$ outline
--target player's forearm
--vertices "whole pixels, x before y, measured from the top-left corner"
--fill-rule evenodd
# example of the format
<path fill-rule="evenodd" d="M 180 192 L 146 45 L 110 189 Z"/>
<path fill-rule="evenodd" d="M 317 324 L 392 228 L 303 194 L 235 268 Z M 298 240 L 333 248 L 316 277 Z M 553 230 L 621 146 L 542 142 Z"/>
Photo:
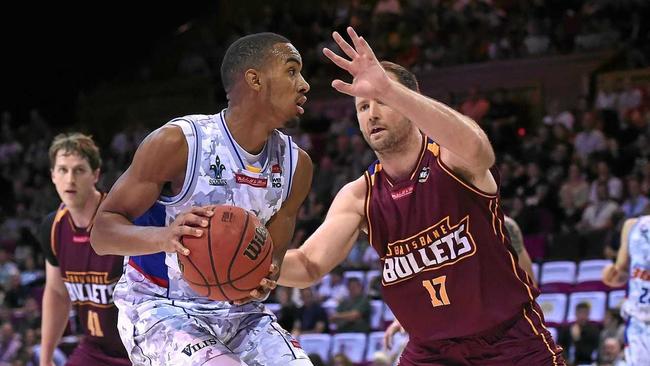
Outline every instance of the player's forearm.
<path fill-rule="evenodd" d="M 391 81 L 390 86 L 382 95 L 381 101 L 393 108 L 413 122 L 416 126 L 440 145 L 446 148 L 470 164 L 481 169 L 490 167 L 494 164 L 495 158 L 493 150 L 487 136 L 476 122 L 444 104 L 413 91 L 395 81 Z"/>
<path fill-rule="evenodd" d="M 143 255 L 161 252 L 161 242 L 160 244 L 161 232 L 166 229 L 161 227 L 145 226 L 138 226 L 133 224 L 123 216 L 119 214 L 104 211 L 98 213 L 92 230 L 90 239 L 93 249 L 100 255 L 106 255 L 108 254 L 125 256 L 130 255 Z"/>
<path fill-rule="evenodd" d="M 64 332 L 68 322 L 71 305 L 69 297 L 60 295 L 55 291 L 46 287 L 43 297 L 43 308 L 41 330 L 41 360 L 46 362 L 52 360 L 53 353 L 61 338 Z"/>
<path fill-rule="evenodd" d="M 319 270 L 318 266 L 314 263 L 299 249 L 292 249 L 287 251 L 284 257 L 283 264 L 280 271 L 280 275 L 277 281 L 279 285 L 289 287 L 306 288 L 316 283 L 316 282 L 325 275 Z"/>

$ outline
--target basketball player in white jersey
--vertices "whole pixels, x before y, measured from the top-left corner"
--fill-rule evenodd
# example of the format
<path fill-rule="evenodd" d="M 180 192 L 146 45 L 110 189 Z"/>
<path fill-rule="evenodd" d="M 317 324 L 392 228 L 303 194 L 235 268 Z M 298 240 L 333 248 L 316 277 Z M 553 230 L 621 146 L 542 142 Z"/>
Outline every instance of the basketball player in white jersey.
<path fill-rule="evenodd" d="M 603 280 L 605 284 L 614 287 L 622 286 L 627 282 L 627 295 L 621 307 L 621 315 L 627 320 L 625 358 L 627 366 L 641 366 L 650 364 L 650 215 L 626 220 L 621 233 L 621 243 L 616 262 L 606 267 L 603 272 Z"/>
<path fill-rule="evenodd" d="M 183 235 L 202 236 L 212 212 L 210 205 L 229 204 L 251 210 L 267 227 L 274 241 L 273 265 L 279 267 L 294 230 L 297 212 L 310 188 L 312 176 L 312 161 L 290 138 L 277 130 L 296 120 L 303 110 L 309 86 L 301 74 L 302 62 L 300 54 L 286 38 L 272 33 L 259 33 L 240 38 L 228 48 L 221 65 L 222 80 L 228 97 L 228 108 L 215 115 L 192 115 L 174 119 L 148 136 L 138 149 L 128 170 L 120 177 L 100 208 L 92 235 L 93 248 L 100 254 L 116 254 L 130 256 L 125 272 L 115 290 L 114 298 L 120 312 L 118 325 L 121 337 L 134 365 L 312 365 L 295 339 L 278 325 L 274 316 L 258 301 L 239 304 L 212 301 L 195 293 L 183 279 L 178 267 L 177 256 L 190 253 L 179 241 Z M 274 284 L 264 287 L 265 279 L 259 288 L 250 294 L 261 299 Z M 137 227 L 131 222 L 139 217 Z"/>

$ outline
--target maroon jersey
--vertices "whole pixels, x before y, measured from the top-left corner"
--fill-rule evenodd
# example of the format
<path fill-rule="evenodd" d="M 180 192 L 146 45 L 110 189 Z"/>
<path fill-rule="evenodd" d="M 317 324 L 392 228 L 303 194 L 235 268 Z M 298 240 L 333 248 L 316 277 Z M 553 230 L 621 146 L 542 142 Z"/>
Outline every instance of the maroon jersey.
<path fill-rule="evenodd" d="M 379 162 L 374 163 L 365 174 L 368 188 L 365 207 L 370 242 L 380 256 L 382 263 L 382 293 L 385 301 L 407 332 L 415 339 L 428 340 L 445 339 L 472 335 L 491 328 L 522 313 L 522 305 L 533 300 L 539 294 L 517 263 L 517 258 L 504 225 L 504 219 L 498 194 L 486 194 L 466 183 L 449 169 L 439 158 L 439 146 L 423 136 L 421 155 L 416 167 L 408 179 L 398 182 L 393 180 L 382 170 Z M 493 168 L 492 172 L 499 186 L 498 173 Z"/>
<path fill-rule="evenodd" d="M 112 296 L 114 287 L 122 275 L 123 263 L 123 257 L 111 255 L 100 256 L 95 253 L 90 244 L 90 228 L 77 228 L 66 206 L 62 203 L 58 210 L 45 220 L 42 231 L 49 229 L 49 238 L 41 240 L 45 255 L 50 264 L 59 267 L 61 275 L 70 297 L 72 304 L 78 315 L 86 340 L 95 344 L 107 355 L 113 357 L 128 357 L 120 338 L 117 328 L 118 311 L 113 302 Z"/>

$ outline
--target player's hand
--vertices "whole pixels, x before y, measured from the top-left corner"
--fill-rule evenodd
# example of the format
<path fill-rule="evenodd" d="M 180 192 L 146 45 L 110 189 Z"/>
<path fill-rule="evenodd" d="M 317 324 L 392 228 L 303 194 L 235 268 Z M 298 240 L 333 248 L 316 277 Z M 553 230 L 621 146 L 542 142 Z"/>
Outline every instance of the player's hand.
<path fill-rule="evenodd" d="M 393 346 L 393 342 L 394 334 L 398 332 L 404 332 L 404 330 L 400 323 L 396 320 L 394 320 L 385 331 L 383 339 L 383 345 L 386 350 L 390 350 Z"/>
<path fill-rule="evenodd" d="M 187 211 L 178 215 L 170 225 L 166 227 L 165 235 L 160 242 L 161 251 L 168 252 L 177 252 L 184 255 L 189 255 L 190 251 L 186 247 L 181 244 L 181 240 L 182 236 L 188 236 L 201 237 L 205 230 L 203 229 L 208 227 L 210 218 L 214 213 L 214 205 L 209 206 L 193 207 Z"/>
<path fill-rule="evenodd" d="M 391 81 L 385 71 L 380 64 L 373 51 L 363 37 L 359 37 L 352 27 L 348 27 L 347 32 L 350 37 L 354 47 L 344 40 L 338 32 L 333 32 L 333 38 L 342 50 L 350 59 L 349 60 L 338 55 L 328 48 L 323 49 L 324 55 L 330 59 L 334 64 L 347 71 L 353 76 L 353 82 L 350 84 L 337 79 L 332 82 L 332 86 L 338 91 L 352 96 L 373 99 L 380 99 L 381 94 L 385 92 Z"/>
<path fill-rule="evenodd" d="M 619 271 L 615 264 L 609 264 L 603 269 L 603 273 L 602 278 L 605 284 L 611 287 L 619 287 L 624 285 L 627 279 L 626 273 Z"/>
<path fill-rule="evenodd" d="M 268 275 L 260 281 L 260 286 L 250 292 L 250 296 L 242 299 L 237 300 L 233 302 L 236 305 L 242 305 L 249 302 L 254 301 L 264 301 L 268 296 L 272 290 L 276 288 L 277 284 L 276 280 L 274 279 L 278 273 L 278 266 L 272 263 Z"/>

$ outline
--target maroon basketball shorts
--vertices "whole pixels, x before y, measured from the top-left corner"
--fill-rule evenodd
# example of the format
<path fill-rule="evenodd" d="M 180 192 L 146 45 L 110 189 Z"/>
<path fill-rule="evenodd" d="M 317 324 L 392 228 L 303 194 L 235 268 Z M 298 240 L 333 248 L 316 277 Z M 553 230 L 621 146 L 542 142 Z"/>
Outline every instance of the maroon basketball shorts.
<path fill-rule="evenodd" d="M 91 365 L 96 366 L 130 366 L 132 362 L 127 358 L 122 358 L 112 357 L 104 354 L 100 346 L 84 339 L 80 343 L 74 350 L 68 359 L 65 365 L 68 366 L 87 366 Z"/>
<path fill-rule="evenodd" d="M 409 341 L 401 356 L 399 363 L 400 366 L 516 366 L 567 366 L 561 354 L 562 350 L 554 341 L 548 330 L 544 327 L 543 314 L 536 302 L 525 305 L 521 313 L 501 324 L 478 335 L 449 339 L 425 342 Z"/>

